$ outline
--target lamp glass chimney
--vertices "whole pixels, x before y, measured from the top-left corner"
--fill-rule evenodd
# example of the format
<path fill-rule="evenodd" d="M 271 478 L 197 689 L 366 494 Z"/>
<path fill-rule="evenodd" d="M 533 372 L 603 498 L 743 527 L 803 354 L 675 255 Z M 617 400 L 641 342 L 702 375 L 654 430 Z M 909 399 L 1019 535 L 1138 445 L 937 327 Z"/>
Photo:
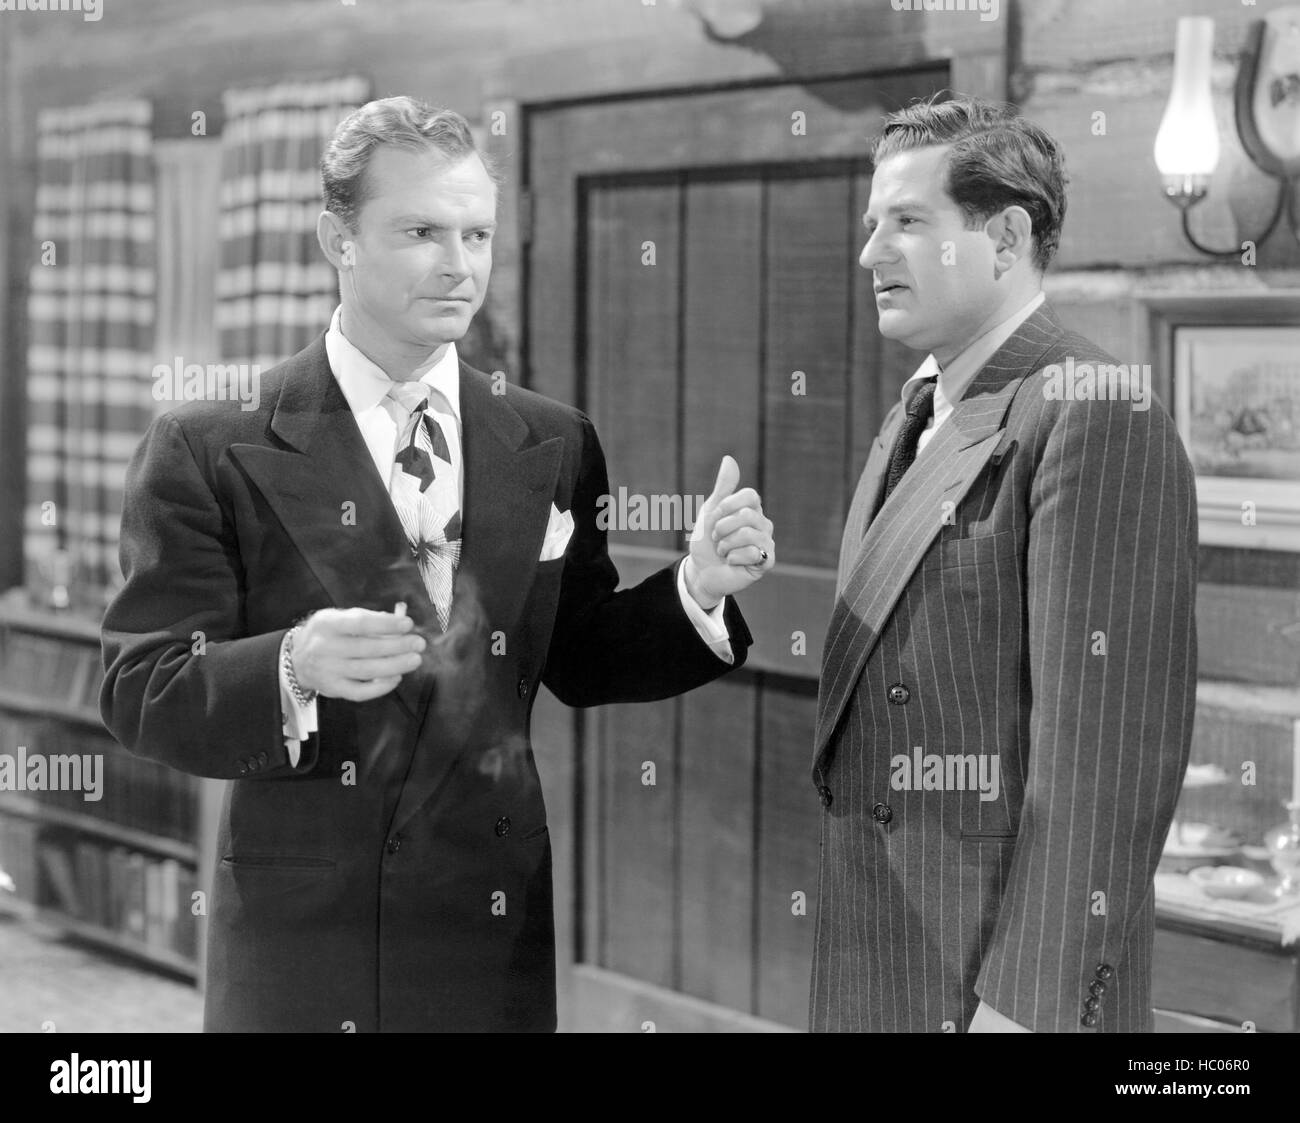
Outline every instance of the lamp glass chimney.
<path fill-rule="evenodd" d="M 1214 21 L 1205 17 L 1186 17 L 1178 19 L 1173 81 L 1169 99 L 1155 140 L 1154 159 L 1164 177 L 1209 177 L 1217 166 L 1220 150 L 1212 100 L 1211 75 Z"/>

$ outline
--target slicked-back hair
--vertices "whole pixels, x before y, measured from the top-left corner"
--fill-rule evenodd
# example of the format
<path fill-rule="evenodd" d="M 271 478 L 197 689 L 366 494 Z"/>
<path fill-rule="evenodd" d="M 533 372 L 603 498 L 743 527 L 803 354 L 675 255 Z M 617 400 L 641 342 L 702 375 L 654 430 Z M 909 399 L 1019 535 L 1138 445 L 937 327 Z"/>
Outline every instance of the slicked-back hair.
<path fill-rule="evenodd" d="M 1048 133 L 1019 114 L 1013 106 L 969 97 L 940 100 L 942 94 L 889 114 L 871 155 L 875 165 L 898 153 L 931 146 L 948 146 L 945 190 L 964 215 L 971 230 L 1006 207 L 1018 204 L 1030 215 L 1034 240 L 1034 265 L 1044 272 L 1057 251 L 1066 208 L 1066 176 L 1061 149 Z"/>
<path fill-rule="evenodd" d="M 500 178 L 491 161 L 476 147 L 468 122 L 457 112 L 432 106 L 408 96 L 397 96 L 372 101 L 354 111 L 339 124 L 325 149 L 320 165 L 324 207 L 342 220 L 349 230 L 356 231 L 359 212 L 369 197 L 367 170 L 372 153 L 378 146 L 387 145 L 415 152 L 434 150 L 444 155 L 449 163 L 456 163 L 473 154 L 478 154 L 495 185 Z"/>

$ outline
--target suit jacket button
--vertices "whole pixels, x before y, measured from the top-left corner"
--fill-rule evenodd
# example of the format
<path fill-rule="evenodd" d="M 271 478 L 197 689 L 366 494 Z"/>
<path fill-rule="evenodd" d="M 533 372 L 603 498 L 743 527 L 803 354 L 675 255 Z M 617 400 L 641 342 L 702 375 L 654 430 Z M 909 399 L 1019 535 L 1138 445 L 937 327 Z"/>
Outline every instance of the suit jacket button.
<path fill-rule="evenodd" d="M 819 787 L 818 792 L 819 800 L 824 807 L 830 807 L 833 799 L 833 795 L 829 787 L 823 785 Z"/>
<path fill-rule="evenodd" d="M 507 816 L 503 816 L 496 821 L 495 828 L 495 832 L 498 837 L 504 837 L 509 834 L 511 827 L 511 819 Z"/>
<path fill-rule="evenodd" d="M 1100 981 L 1093 981 L 1089 986 L 1089 991 L 1091 995 L 1098 997 L 1104 994 L 1107 988 L 1105 983 Z"/>
<path fill-rule="evenodd" d="M 876 803 L 873 807 L 872 812 L 873 818 L 879 823 L 883 825 L 889 823 L 892 819 L 893 811 L 887 804 L 881 803 Z"/>
<path fill-rule="evenodd" d="M 397 834 L 388 839 L 386 845 L 386 849 L 389 854 L 396 854 L 400 848 L 402 841 L 400 834 Z"/>
<path fill-rule="evenodd" d="M 1097 1017 L 1094 1013 L 1088 1012 L 1083 1015 L 1080 1021 L 1082 1026 L 1086 1028 L 1093 1028 L 1097 1023 Z"/>
<path fill-rule="evenodd" d="M 244 759 L 240 759 L 237 763 L 238 772 L 242 775 L 248 773 L 248 767 L 247 763 Z"/>
<path fill-rule="evenodd" d="M 257 758 L 259 765 L 265 766 L 268 762 L 268 754 L 264 751 L 259 753 Z"/>
<path fill-rule="evenodd" d="M 1114 971 L 1112 966 L 1108 964 L 1101 964 L 1096 969 L 1095 973 L 1098 980 L 1107 981 L 1113 977 Z"/>
<path fill-rule="evenodd" d="M 254 772 L 260 769 L 261 764 L 258 758 L 254 757 L 247 758 L 247 764 L 248 770 Z"/>
<path fill-rule="evenodd" d="M 529 692 L 529 683 L 527 678 L 523 677 L 518 679 L 517 688 L 517 694 L 520 699 L 526 699 Z"/>
<path fill-rule="evenodd" d="M 899 705 L 904 705 L 910 700 L 910 692 L 906 685 L 899 683 L 895 683 L 888 688 L 887 698 L 890 704 Z"/>
<path fill-rule="evenodd" d="M 1095 997 L 1090 997 L 1084 1002 L 1085 1010 L 1089 1013 L 1095 1013 L 1099 1006 L 1099 1000 Z"/>

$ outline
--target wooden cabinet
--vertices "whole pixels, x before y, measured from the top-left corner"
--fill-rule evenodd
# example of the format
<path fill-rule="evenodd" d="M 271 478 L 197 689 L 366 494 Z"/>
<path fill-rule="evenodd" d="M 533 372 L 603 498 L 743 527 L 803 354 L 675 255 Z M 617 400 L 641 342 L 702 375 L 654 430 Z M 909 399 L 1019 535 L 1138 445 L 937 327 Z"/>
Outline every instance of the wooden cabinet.
<path fill-rule="evenodd" d="M 1283 947 L 1279 929 L 1261 924 L 1197 917 L 1189 910 L 1158 905 L 1153 970 L 1153 1002 L 1156 1012 L 1156 1030 L 1163 1032 L 1300 1032 L 1300 942 Z"/>

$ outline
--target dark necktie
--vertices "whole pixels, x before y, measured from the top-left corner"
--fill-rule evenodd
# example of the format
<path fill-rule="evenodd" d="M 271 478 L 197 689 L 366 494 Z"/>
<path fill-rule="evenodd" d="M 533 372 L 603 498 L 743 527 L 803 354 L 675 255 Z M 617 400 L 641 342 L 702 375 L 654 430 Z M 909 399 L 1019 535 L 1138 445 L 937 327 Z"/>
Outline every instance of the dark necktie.
<path fill-rule="evenodd" d="M 905 414 L 891 452 L 886 474 L 886 484 L 877 511 L 882 507 L 916 458 L 919 439 L 933 413 L 933 400 L 938 376 L 924 379 L 913 393 L 906 407 Z"/>

